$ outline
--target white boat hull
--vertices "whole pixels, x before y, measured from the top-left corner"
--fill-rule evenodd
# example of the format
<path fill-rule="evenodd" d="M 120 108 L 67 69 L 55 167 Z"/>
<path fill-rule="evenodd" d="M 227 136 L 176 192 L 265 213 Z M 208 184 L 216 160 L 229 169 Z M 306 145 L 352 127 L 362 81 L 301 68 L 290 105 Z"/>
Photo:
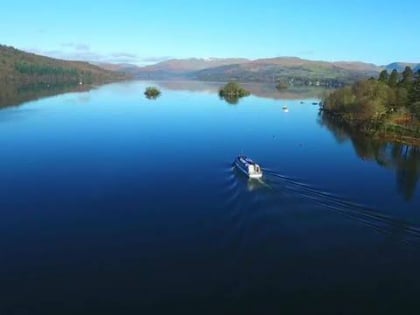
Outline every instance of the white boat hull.
<path fill-rule="evenodd" d="M 245 157 L 237 157 L 235 160 L 235 166 L 242 172 L 250 178 L 255 179 L 263 178 L 262 177 L 263 175 L 261 169 L 258 164 L 257 164 L 251 160 Z M 250 171 L 253 170 L 255 171 Z"/>

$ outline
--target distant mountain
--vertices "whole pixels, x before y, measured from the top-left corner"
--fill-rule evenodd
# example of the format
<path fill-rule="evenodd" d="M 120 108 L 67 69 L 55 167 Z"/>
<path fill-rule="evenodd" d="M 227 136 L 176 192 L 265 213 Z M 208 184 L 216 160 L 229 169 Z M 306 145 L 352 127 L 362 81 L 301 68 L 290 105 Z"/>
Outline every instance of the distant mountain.
<path fill-rule="evenodd" d="M 105 70 L 97 66 L 85 62 L 60 60 L 25 52 L 11 47 L 0 45 L 0 86 L 10 85 L 19 86 L 39 86 L 43 85 L 48 86 L 86 84 L 107 82 L 125 78 L 125 75 L 111 71 Z"/>
<path fill-rule="evenodd" d="M 126 63 L 121 63 L 115 64 L 111 63 L 107 63 L 89 62 L 92 64 L 106 70 L 116 72 L 122 73 L 130 75 L 134 75 L 139 71 L 140 67 L 137 66 L 132 64 Z"/>
<path fill-rule="evenodd" d="M 307 60 L 294 57 L 280 57 L 254 60 L 242 59 L 192 59 L 170 60 L 149 66 L 140 68 L 134 73 L 136 77 L 146 79 L 155 79 L 182 78 L 210 81 L 222 81 L 235 80 L 245 82 L 260 82 L 287 81 L 300 85 L 306 84 L 325 85 L 340 85 L 353 82 L 358 79 L 365 78 L 378 75 L 382 68 L 373 64 L 358 62 L 331 62 Z"/>
<path fill-rule="evenodd" d="M 251 81 L 262 82 L 287 81 L 292 84 L 296 84 L 301 85 L 305 84 L 326 85 L 337 85 L 349 83 L 359 79 L 377 75 L 381 68 L 372 65 L 359 62 L 339 62 L 333 63 L 329 62 L 308 60 L 292 57 L 281 57 L 283 58 L 261 59 L 242 64 L 231 65 L 198 71 L 192 75 L 197 79 L 214 81 L 225 80 L 235 80 L 247 82 Z"/>
<path fill-rule="evenodd" d="M 414 71 L 416 71 L 420 69 L 420 63 L 410 63 L 398 62 L 394 62 L 383 67 L 390 72 L 395 69 L 396 70 L 399 72 L 402 72 L 405 68 L 407 66 L 411 67 Z"/>
<path fill-rule="evenodd" d="M 143 67 L 139 68 L 136 76 L 140 78 L 150 78 L 157 79 L 179 77 L 188 77 L 192 73 L 200 70 L 222 66 L 226 65 L 247 63 L 250 60 L 241 58 L 210 58 L 206 59 L 194 58 L 188 59 L 173 59 L 161 62 L 156 64 Z"/>
<path fill-rule="evenodd" d="M 397 62 L 384 66 L 379 66 L 371 63 L 342 61 L 334 62 L 307 60 L 295 57 L 278 57 L 252 60 L 241 58 L 215 58 L 201 59 L 197 58 L 183 59 L 173 59 L 142 67 L 126 64 L 111 65 L 107 64 L 97 64 L 105 69 L 124 72 L 140 79 L 160 80 L 165 79 L 182 79 L 208 81 L 225 81 L 234 80 L 244 82 L 272 82 L 285 81 L 292 85 L 306 85 L 339 86 L 352 83 L 357 80 L 378 76 L 379 72 L 386 68 L 389 72 L 395 69 L 402 72 L 407 64 L 415 71 L 420 68 L 420 64 Z"/>
<path fill-rule="evenodd" d="M 334 65 L 341 68 L 353 71 L 355 71 L 363 73 L 372 73 L 377 72 L 382 70 L 376 64 L 360 62 L 355 61 L 351 62 L 344 61 L 340 61 L 338 62 L 333 62 Z"/>

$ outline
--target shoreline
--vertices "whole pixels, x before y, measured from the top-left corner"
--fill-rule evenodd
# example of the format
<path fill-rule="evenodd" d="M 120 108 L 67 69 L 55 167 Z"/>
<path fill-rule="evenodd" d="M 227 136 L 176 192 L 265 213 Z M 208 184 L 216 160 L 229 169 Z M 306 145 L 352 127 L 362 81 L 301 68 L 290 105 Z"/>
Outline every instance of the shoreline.
<path fill-rule="evenodd" d="M 334 123 L 340 124 L 351 134 L 357 134 L 372 138 L 373 139 L 382 141 L 391 142 L 420 147 L 420 134 L 415 131 L 408 129 L 402 125 L 393 124 L 393 127 L 400 128 L 406 131 L 405 133 L 401 134 L 391 131 L 386 126 L 386 122 L 379 123 L 380 124 L 379 127 L 368 129 L 361 129 L 361 127 L 369 125 L 369 123 L 371 127 L 379 122 L 361 122 L 358 124 L 353 124 L 344 118 L 342 114 L 322 108 L 320 108 L 321 113 L 331 120 L 331 122 L 336 122 Z"/>

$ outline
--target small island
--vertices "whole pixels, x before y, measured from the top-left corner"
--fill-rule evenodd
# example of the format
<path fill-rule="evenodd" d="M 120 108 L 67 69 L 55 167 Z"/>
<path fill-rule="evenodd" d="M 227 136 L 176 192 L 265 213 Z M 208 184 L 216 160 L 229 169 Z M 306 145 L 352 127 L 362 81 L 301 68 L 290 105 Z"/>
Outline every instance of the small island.
<path fill-rule="evenodd" d="M 161 93 L 159 89 L 155 87 L 147 87 L 144 93 L 147 98 L 151 99 L 155 99 L 160 96 Z"/>
<path fill-rule="evenodd" d="M 219 90 L 219 95 L 222 97 L 244 97 L 250 95 L 249 91 L 241 87 L 238 83 L 234 82 L 228 82 L 224 87 Z"/>
<path fill-rule="evenodd" d="M 227 101 L 228 103 L 235 104 L 239 101 L 240 98 L 245 97 L 250 95 L 249 91 L 241 87 L 238 83 L 234 82 L 228 82 L 224 87 L 219 90 L 219 96 Z"/>
<path fill-rule="evenodd" d="M 280 91 L 283 90 L 285 90 L 289 88 L 289 85 L 287 81 L 279 81 L 276 85 L 276 89 Z"/>
<path fill-rule="evenodd" d="M 336 90 L 325 97 L 322 103 L 322 107 L 323 115 L 329 116 L 329 119 L 345 125 L 353 130 L 372 136 L 409 144 L 420 144 L 420 69 L 415 74 L 412 69 L 407 66 L 401 74 L 394 69 L 390 74 L 385 70 L 381 72 L 378 79 L 373 78 L 357 82 L 351 86 L 346 87 Z"/>

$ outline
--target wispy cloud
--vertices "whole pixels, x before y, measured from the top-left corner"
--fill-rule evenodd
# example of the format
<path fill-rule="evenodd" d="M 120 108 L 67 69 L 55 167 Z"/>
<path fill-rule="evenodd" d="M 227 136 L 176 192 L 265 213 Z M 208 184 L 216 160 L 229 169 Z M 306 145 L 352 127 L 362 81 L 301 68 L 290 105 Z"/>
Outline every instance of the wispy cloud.
<path fill-rule="evenodd" d="M 113 53 L 110 55 L 116 58 L 137 58 L 139 57 L 135 54 L 126 52 L 115 52 L 117 53 Z"/>
<path fill-rule="evenodd" d="M 170 56 L 161 56 L 159 57 L 145 57 L 140 60 L 144 62 L 145 63 L 156 63 L 168 60 L 174 58 Z"/>
<path fill-rule="evenodd" d="M 65 42 L 60 44 L 61 47 L 70 49 L 78 51 L 90 51 L 90 46 L 87 44 L 81 43 L 69 42 Z"/>
<path fill-rule="evenodd" d="M 112 53 L 107 56 L 108 62 L 115 63 L 132 63 L 137 64 L 141 61 L 138 55 L 133 53 L 127 52 L 115 52 L 113 53 Z"/>
<path fill-rule="evenodd" d="M 119 63 L 138 63 L 138 58 L 133 55 L 128 56 L 124 56 L 120 54 L 104 54 L 95 52 L 90 50 L 88 46 L 79 45 L 77 46 L 71 46 L 74 48 L 70 50 L 65 49 L 61 50 L 48 50 L 32 49 L 28 49 L 30 52 L 54 58 L 66 60 L 86 61 L 91 62 Z M 129 53 L 125 54 L 129 55 Z"/>
<path fill-rule="evenodd" d="M 27 49 L 27 51 L 59 59 L 70 60 L 85 61 L 98 63 L 124 63 L 135 64 L 140 66 L 152 64 L 170 59 L 172 58 L 168 56 L 148 57 L 143 57 L 131 52 L 120 51 L 108 53 L 103 53 L 95 52 L 88 44 L 72 42 L 65 42 L 60 44 L 61 49 L 51 50 Z"/>
<path fill-rule="evenodd" d="M 68 60 L 89 61 L 102 60 L 105 56 L 102 55 L 97 53 L 92 52 L 88 50 L 82 51 L 84 50 L 74 50 L 70 51 L 60 50 L 48 50 L 32 49 L 28 49 L 30 52 L 54 58 Z"/>

